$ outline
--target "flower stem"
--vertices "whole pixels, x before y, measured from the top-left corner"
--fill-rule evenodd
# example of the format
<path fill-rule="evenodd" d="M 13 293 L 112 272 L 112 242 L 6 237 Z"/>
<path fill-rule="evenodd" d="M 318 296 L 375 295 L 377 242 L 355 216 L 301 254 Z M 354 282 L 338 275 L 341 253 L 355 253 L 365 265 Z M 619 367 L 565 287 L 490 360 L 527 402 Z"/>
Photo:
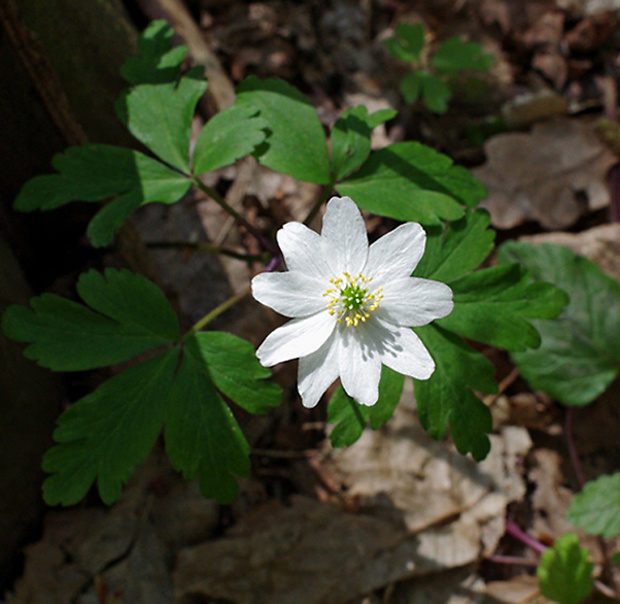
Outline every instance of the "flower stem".
<path fill-rule="evenodd" d="M 234 295 L 208 313 L 193 326 L 190 329 L 185 336 L 186 337 L 190 336 L 204 328 L 207 324 L 238 302 L 250 293 L 250 287 Z"/>
<path fill-rule="evenodd" d="M 347 395 L 347 399 L 353 410 L 355 415 L 363 430 L 366 426 L 366 421 L 362 415 L 357 403 L 356 403 L 354 399 Z"/>
<path fill-rule="evenodd" d="M 163 241 L 161 242 L 150 242 L 146 243 L 147 248 L 170 249 L 186 249 L 199 251 L 203 252 L 219 254 L 231 257 L 240 260 L 249 262 L 254 261 L 268 263 L 270 256 L 267 252 L 260 254 L 243 254 L 230 249 L 212 245 L 202 242 L 169 242 Z"/>
<path fill-rule="evenodd" d="M 250 223 L 240 214 L 226 202 L 226 200 L 214 189 L 206 185 L 196 177 L 193 181 L 196 186 L 213 200 L 226 212 L 235 219 L 236 222 L 241 225 L 261 243 L 265 249 L 275 253 L 277 252 L 277 246 L 263 235 L 255 226 Z"/>
<path fill-rule="evenodd" d="M 311 222 L 318 212 L 323 203 L 327 200 L 332 193 L 334 185 L 334 181 L 330 181 L 330 183 L 324 186 L 319 197 L 306 217 L 303 222 L 306 226 Z"/>

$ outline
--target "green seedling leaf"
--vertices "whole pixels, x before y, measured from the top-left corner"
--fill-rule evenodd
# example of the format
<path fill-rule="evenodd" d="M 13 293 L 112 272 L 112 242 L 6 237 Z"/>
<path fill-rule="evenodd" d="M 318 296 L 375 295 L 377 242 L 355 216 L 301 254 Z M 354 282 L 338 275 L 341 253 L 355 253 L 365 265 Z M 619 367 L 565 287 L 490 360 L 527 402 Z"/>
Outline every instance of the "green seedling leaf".
<path fill-rule="evenodd" d="M 138 39 L 138 56 L 130 57 L 121 67 L 120 72 L 124 79 L 133 85 L 144 84 L 168 83 L 176 82 L 179 76 L 181 65 L 187 53 L 187 49 L 184 45 L 170 48 L 174 31 L 164 20 L 158 20 L 150 23 Z"/>
<path fill-rule="evenodd" d="M 444 114 L 447 110 L 449 101 L 452 97 L 452 93 L 448 85 L 439 77 L 425 70 L 418 70 L 405 76 L 400 84 L 400 91 L 406 101 L 411 104 L 422 98 L 427 108 L 431 111 L 438 114 Z"/>
<path fill-rule="evenodd" d="M 413 142 L 404 142 L 391 145 L 371 154 L 369 158 L 358 171 L 336 186 L 339 193 L 354 199 L 361 208 L 376 214 L 406 221 L 416 221 L 428 225 L 440 224 L 441 220 L 457 220 L 463 216 L 464 211 L 460 204 L 475 206 L 486 193 L 484 186 L 466 169 L 454 165 L 451 159 L 419 143 Z"/>
<path fill-rule="evenodd" d="M 193 158 L 193 171 L 196 176 L 234 163 L 237 159 L 252 154 L 257 146 L 265 141 L 266 135 L 267 122 L 262 118 L 258 116 L 259 109 L 251 105 L 233 105 L 212 117 L 203 128 L 196 142 Z"/>
<path fill-rule="evenodd" d="M 440 73 L 447 74 L 453 74 L 464 70 L 489 71 L 493 63 L 493 58 L 490 54 L 483 53 L 482 48 L 478 43 L 472 42 L 464 42 L 455 37 L 447 40 L 442 43 L 435 53 L 430 63 L 432 67 Z"/>
<path fill-rule="evenodd" d="M 598 535 L 608 538 L 613 538 L 620 535 L 620 472 L 612 475 L 605 475 L 587 483 L 581 492 L 575 495 L 567 512 L 566 517 L 570 523 L 591 535 Z"/>
<path fill-rule="evenodd" d="M 145 278 L 125 270 L 107 269 L 103 275 L 93 270 L 81 276 L 77 284 L 78 294 L 91 308 L 52 294 L 45 294 L 31 300 L 32 310 L 22 306 L 10 306 L 3 316 L 2 325 L 6 335 L 14 340 L 30 343 L 24 353 L 26 357 L 35 360 L 41 365 L 57 371 L 81 371 L 114 364 L 128 360 L 143 352 L 180 338 L 177 318 L 161 290 Z"/>
<path fill-rule="evenodd" d="M 150 84 L 141 84 L 123 91 L 115 106 L 118 117 L 126 126 L 135 138 L 142 143 L 163 161 L 189 175 L 189 149 L 191 124 L 197 102 L 206 90 L 207 84 L 203 77 L 201 66 L 189 71 L 178 81 Z"/>
<path fill-rule="evenodd" d="M 541 593 L 547 598 L 560 604 L 579 604 L 589 595 L 593 587 L 592 575 L 593 565 L 588 559 L 588 551 L 584 548 L 580 548 L 577 536 L 573 533 L 566 533 L 557 539 L 553 547 L 546 550 L 542 555 L 541 562 L 537 569 Z"/>
<path fill-rule="evenodd" d="M 371 132 L 378 125 L 394 117 L 397 112 L 393 110 L 381 110 L 369 115 L 365 106 L 359 106 L 346 110 L 336 122 L 331 133 L 332 172 L 336 181 L 341 180 L 361 165 L 367 158 L 371 150 Z"/>
<path fill-rule="evenodd" d="M 331 398 L 328 407 L 328 422 L 336 424 L 330 435 L 331 445 L 336 448 L 350 445 L 359 439 L 368 422 L 373 430 L 378 429 L 391 418 L 402 394 L 404 382 L 404 376 L 395 372 L 383 365 L 379 387 L 379 397 L 377 403 L 372 406 L 361 405 L 347 395 L 340 385 Z"/>
<path fill-rule="evenodd" d="M 240 105 L 247 103 L 260 110 L 260 117 L 266 121 L 269 132 L 268 140 L 256 150 L 256 155 L 260 163 L 272 169 L 303 181 L 324 184 L 330 183 L 330 164 L 325 135 L 315 110 L 302 93 L 282 80 L 272 79 L 262 80 L 252 75 L 238 86 L 236 103 Z"/>
<path fill-rule="evenodd" d="M 203 332 L 195 335 L 195 345 L 192 349 L 194 356 L 198 355 L 208 367 L 209 373 L 216 387 L 225 395 L 247 411 L 254 414 L 264 413 L 281 403 L 282 393 L 280 387 L 273 383 L 264 381 L 271 376 L 271 371 L 260 364 L 256 356 L 254 347 L 247 341 L 234 335 L 222 332 Z"/>
<path fill-rule="evenodd" d="M 424 428 L 428 430 L 433 438 L 439 439 L 444 436 L 449 425 L 456 448 L 463 454 L 470 452 L 477 461 L 484 459 L 490 450 L 490 442 L 487 435 L 492 430 L 492 420 L 490 411 L 478 397 L 473 394 L 472 389 L 487 393 L 497 392 L 493 366 L 484 356 L 470 348 L 459 338 L 435 324 L 414 329 L 432 355 L 436 363 L 436 368 L 430 379 L 424 381 L 414 380 L 415 391 L 420 421 Z"/>
<path fill-rule="evenodd" d="M 104 207 L 92 220 L 88 228 L 88 235 L 96 247 L 107 245 L 126 217 L 138 206 L 151 202 L 175 203 L 186 193 L 190 186 L 190 181 L 182 175 L 170 169 L 163 164 L 137 151 L 107 145 L 89 144 L 79 147 L 70 147 L 64 153 L 54 156 L 52 163 L 58 174 L 37 176 L 26 183 L 15 200 L 15 207 L 20 211 L 51 210 L 74 201 L 98 201 L 117 195 L 116 199 Z"/>
<path fill-rule="evenodd" d="M 570 303 L 556 321 L 537 320 L 532 323 L 542 336 L 542 345 L 536 350 L 514 353 L 513 357 L 521 373 L 533 388 L 543 390 L 557 400 L 567 405 L 587 405 L 599 396 L 617 376 L 620 365 L 620 284 L 602 272 L 595 264 L 564 247 L 549 244 L 537 246 L 515 242 L 507 242 L 500 248 L 499 257 L 501 262 L 518 262 L 527 268 L 534 279 L 548 281 L 563 289 L 570 296 Z"/>
<path fill-rule="evenodd" d="M 424 29 L 422 23 L 417 23 L 413 24 L 404 22 L 397 25 L 395 32 L 395 36 L 384 41 L 385 48 L 391 55 L 398 59 L 408 62 L 416 62 L 420 59 L 420 54 L 424 45 Z"/>
<path fill-rule="evenodd" d="M 186 341 L 182 363 L 178 370 L 171 394 L 171 398 L 166 417 L 166 450 L 175 469 L 181 472 L 185 478 L 190 480 L 200 473 L 200 490 L 205 496 L 214 498 L 221 503 L 231 503 L 237 494 L 238 486 L 234 476 L 248 477 L 250 468 L 249 447 L 233 415 L 217 392 L 208 366 L 205 361 L 203 347 L 196 335 Z"/>
<path fill-rule="evenodd" d="M 413 275 L 417 277 L 427 278 L 449 283 L 469 273 L 480 265 L 486 259 L 493 249 L 495 235 L 495 231 L 489 228 L 490 216 L 486 210 L 478 209 L 472 211 L 468 210 L 460 220 L 452 222 L 444 228 L 443 226 L 426 227 L 427 237 L 425 252 Z"/>
<path fill-rule="evenodd" d="M 523 350 L 529 347 L 539 347 L 541 339 L 538 331 L 527 319 L 537 318 L 554 319 L 568 302 L 566 294 L 549 283 L 538 282 L 532 284 L 528 272 L 514 263 L 480 270 L 450 282 L 454 295 L 454 308 L 451 314 L 435 323 L 466 338 L 514 351 Z"/>
<path fill-rule="evenodd" d="M 53 437 L 57 444 L 44 455 L 43 469 L 52 475 L 45 480 L 43 487 L 45 501 L 50 505 L 71 505 L 79 503 L 96 479 L 101 499 L 107 504 L 111 504 L 119 497 L 123 483 L 128 481 L 136 465 L 144 459 L 157 440 L 163 422 L 170 389 L 173 382 L 177 356 L 176 351 L 169 352 L 130 368 L 109 380 L 92 393 L 71 406 L 60 417 Z"/>

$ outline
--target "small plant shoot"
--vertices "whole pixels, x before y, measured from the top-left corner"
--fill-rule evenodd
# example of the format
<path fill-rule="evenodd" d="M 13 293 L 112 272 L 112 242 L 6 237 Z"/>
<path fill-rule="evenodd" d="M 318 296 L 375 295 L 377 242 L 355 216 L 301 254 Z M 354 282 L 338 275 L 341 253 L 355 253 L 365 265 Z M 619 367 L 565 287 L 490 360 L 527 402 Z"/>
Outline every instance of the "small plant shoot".
<path fill-rule="evenodd" d="M 400 91 L 407 103 L 412 104 L 421 100 L 429 111 L 438 114 L 446 113 L 449 103 L 453 96 L 453 88 L 458 79 L 473 78 L 476 73 L 487 72 L 492 68 L 493 58 L 484 52 L 479 44 L 474 42 L 465 42 L 457 37 L 450 38 L 441 43 L 429 58 L 425 46 L 424 26 L 420 23 L 411 23 L 403 22 L 396 27 L 395 36 L 384 41 L 386 50 L 396 59 L 411 64 L 413 70 L 403 78 L 400 84 Z"/>

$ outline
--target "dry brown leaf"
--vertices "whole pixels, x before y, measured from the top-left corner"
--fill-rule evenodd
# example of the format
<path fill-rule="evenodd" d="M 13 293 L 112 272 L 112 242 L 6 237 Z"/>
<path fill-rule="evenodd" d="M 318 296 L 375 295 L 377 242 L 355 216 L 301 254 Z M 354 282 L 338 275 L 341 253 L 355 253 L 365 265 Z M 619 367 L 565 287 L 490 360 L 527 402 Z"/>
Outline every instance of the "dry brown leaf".
<path fill-rule="evenodd" d="M 473 172 L 488 188 L 488 198 L 481 205 L 490 211 L 493 225 L 499 228 L 512 228 L 527 220 L 537 221 L 544 227 L 550 229 L 564 228 L 574 223 L 583 213 L 600 209 L 609 204 L 609 194 L 606 181 L 606 172 L 617 159 L 599 140 L 589 122 L 573 119 L 558 118 L 534 126 L 531 133 L 515 133 L 501 134 L 491 138 L 486 144 L 487 163 Z"/>

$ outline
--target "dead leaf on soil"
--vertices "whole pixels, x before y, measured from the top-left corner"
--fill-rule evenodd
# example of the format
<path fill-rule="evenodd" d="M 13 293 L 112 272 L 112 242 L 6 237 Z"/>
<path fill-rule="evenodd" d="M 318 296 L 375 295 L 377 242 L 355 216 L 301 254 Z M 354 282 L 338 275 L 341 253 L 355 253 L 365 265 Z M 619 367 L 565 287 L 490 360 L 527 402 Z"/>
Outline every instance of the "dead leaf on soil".
<path fill-rule="evenodd" d="M 399 408 L 390 422 L 379 431 L 366 431 L 357 443 L 348 449 L 325 452 L 324 470 L 347 489 L 345 498 L 355 503 L 359 513 L 352 513 L 341 507 L 295 496 L 289 508 L 273 501 L 244 518 L 222 539 L 181 550 L 174 576 L 177 598 L 194 594 L 209 598 L 219 598 L 236 603 L 303 604 L 340 603 L 406 579 L 425 577 L 425 583 L 436 581 L 435 588 L 445 583 L 444 572 L 473 563 L 494 550 L 503 532 L 506 504 L 523 496 L 525 489 L 520 470 L 520 459 L 530 448 L 531 442 L 525 429 L 511 427 L 500 436 L 493 436 L 491 453 L 483 463 L 477 464 L 431 439 L 418 424 L 410 410 Z"/>
<path fill-rule="evenodd" d="M 493 225 L 499 228 L 512 228 L 528 220 L 537 221 L 547 229 L 560 229 L 571 225 L 584 213 L 600 209 L 609 204 L 609 194 L 606 182 L 607 171 L 617 159 L 599 140 L 590 122 L 573 119 L 556 119 L 535 125 L 530 133 L 515 133 L 501 134 L 491 138 L 486 144 L 487 163 L 473 172 L 488 188 L 488 198 L 481 205 L 490 211 Z"/>

